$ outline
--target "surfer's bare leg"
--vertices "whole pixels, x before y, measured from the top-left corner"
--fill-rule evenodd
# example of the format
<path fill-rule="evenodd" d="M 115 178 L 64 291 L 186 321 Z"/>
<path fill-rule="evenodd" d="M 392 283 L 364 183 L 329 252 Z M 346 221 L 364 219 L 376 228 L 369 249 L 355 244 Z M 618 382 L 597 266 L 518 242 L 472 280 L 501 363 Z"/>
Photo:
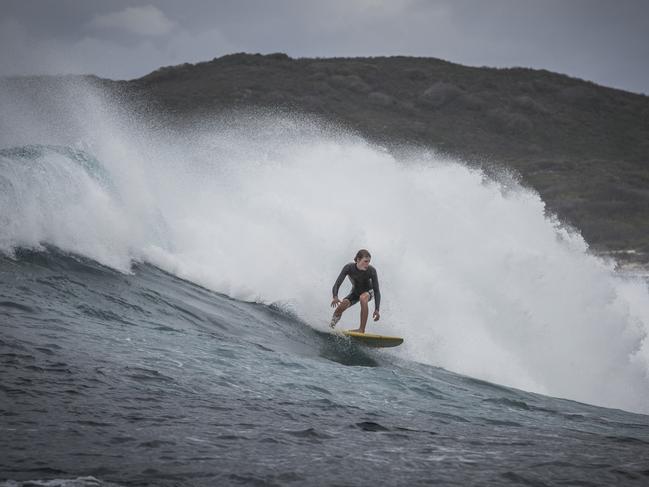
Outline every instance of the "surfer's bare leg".
<path fill-rule="evenodd" d="M 369 313 L 368 304 L 370 297 L 369 292 L 365 292 L 360 295 L 359 301 L 361 309 L 360 324 L 360 328 L 357 330 L 361 333 L 365 333 L 365 330 Z"/>
<path fill-rule="evenodd" d="M 331 328 L 334 328 L 340 319 L 344 311 L 351 306 L 351 302 L 347 299 L 343 299 L 337 307 L 334 312 L 330 324 Z"/>
<path fill-rule="evenodd" d="M 335 315 L 340 316 L 342 315 L 345 310 L 351 306 L 351 302 L 347 299 L 343 299 L 340 304 L 336 309 L 334 312 Z"/>

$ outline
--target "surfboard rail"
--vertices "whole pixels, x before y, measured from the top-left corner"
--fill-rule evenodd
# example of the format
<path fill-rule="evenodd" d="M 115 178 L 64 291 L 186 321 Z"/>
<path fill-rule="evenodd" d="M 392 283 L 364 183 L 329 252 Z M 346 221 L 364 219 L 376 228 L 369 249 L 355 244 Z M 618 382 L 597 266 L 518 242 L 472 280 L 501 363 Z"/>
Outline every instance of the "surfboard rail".
<path fill-rule="evenodd" d="M 370 333 L 363 333 L 346 330 L 341 330 L 341 334 L 350 338 L 357 343 L 370 347 L 377 348 L 397 347 L 403 343 L 404 339 L 400 337 L 382 335 Z"/>

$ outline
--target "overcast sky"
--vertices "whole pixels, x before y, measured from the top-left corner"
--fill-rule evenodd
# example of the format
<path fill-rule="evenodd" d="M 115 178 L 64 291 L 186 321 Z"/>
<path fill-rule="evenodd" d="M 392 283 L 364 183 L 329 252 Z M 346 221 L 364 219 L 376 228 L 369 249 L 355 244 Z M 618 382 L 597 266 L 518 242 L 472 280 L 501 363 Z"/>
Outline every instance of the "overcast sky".
<path fill-rule="evenodd" d="M 293 57 L 407 55 L 436 57 L 466 65 L 507 67 L 520 66 L 546 69 L 593 81 L 608 86 L 649 94 L 649 0 L 277 0 L 210 1 L 206 0 L 110 0 L 0 0 L 0 75 L 20 74 L 91 73 L 114 79 L 129 79 L 139 77 L 161 66 L 209 60 L 233 52 L 269 53 L 284 52 Z"/>

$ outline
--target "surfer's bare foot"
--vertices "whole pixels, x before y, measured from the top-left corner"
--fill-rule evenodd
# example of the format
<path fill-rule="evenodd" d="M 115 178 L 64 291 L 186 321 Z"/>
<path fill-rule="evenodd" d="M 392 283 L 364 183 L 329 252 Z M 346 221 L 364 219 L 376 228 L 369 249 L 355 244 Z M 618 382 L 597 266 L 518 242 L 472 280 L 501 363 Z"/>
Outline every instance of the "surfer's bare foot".
<path fill-rule="evenodd" d="M 355 329 L 349 330 L 350 332 L 363 333 L 364 333 L 364 330 L 362 330 L 359 328 Z"/>

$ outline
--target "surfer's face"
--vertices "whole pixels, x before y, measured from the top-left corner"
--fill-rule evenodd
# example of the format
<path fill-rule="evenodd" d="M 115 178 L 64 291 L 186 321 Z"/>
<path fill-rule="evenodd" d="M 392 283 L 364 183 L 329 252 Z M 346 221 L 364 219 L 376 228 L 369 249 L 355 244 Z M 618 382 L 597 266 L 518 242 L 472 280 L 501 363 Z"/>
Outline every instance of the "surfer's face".
<path fill-rule="evenodd" d="M 360 259 L 356 262 L 357 268 L 361 270 L 367 270 L 369 266 L 370 262 L 370 258 L 366 258 L 368 257 Z"/>

